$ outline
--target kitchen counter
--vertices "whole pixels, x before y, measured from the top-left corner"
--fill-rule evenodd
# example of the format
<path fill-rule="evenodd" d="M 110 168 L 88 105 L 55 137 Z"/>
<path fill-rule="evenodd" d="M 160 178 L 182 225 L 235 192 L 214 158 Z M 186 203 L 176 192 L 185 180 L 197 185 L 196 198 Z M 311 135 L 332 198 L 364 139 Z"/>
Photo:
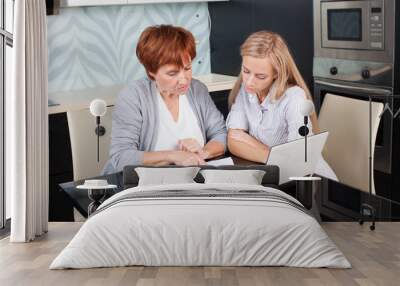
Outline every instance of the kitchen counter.
<path fill-rule="evenodd" d="M 90 103 L 93 99 L 98 98 L 105 100 L 108 106 L 114 105 L 119 92 L 126 85 L 112 85 L 114 86 L 92 88 L 81 90 L 49 93 L 49 104 L 48 113 L 52 114 L 85 109 L 89 107 Z M 203 82 L 207 87 L 210 93 L 212 92 L 232 89 L 236 81 L 237 77 L 218 74 L 205 74 L 207 75 L 192 76 L 195 78 Z"/>

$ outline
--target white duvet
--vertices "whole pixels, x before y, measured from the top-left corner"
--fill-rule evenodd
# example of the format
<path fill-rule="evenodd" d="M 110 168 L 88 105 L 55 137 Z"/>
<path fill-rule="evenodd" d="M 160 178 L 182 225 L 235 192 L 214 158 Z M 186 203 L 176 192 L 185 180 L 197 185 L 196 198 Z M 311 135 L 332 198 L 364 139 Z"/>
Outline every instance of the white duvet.
<path fill-rule="evenodd" d="M 279 199 L 274 199 L 275 195 L 280 196 L 294 203 L 298 203 L 295 199 L 276 189 L 259 186 L 224 184 L 180 184 L 174 185 L 136 187 L 121 192 L 110 198 L 101 205 L 98 212 L 87 220 L 73 239 L 51 264 L 50 269 L 104 267 L 135 265 L 156 266 L 204 266 L 208 265 L 221 266 L 282 266 L 350 268 L 350 264 L 314 218 L 298 208 Z M 165 192 L 171 190 L 178 190 L 204 193 L 209 190 L 226 191 L 252 190 L 266 192 L 272 199 L 228 196 L 224 197 L 193 197 L 187 196 L 167 198 L 145 198 L 117 201 L 138 192 L 155 191 Z"/>

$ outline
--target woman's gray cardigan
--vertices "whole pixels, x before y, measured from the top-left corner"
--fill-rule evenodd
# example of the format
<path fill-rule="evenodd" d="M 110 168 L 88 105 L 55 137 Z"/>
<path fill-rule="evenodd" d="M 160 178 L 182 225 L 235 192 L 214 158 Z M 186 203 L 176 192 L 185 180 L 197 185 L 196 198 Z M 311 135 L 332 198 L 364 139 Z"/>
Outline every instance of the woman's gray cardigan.
<path fill-rule="evenodd" d="M 143 155 L 145 151 L 153 151 L 157 140 L 158 130 L 158 108 L 157 93 L 155 82 L 146 78 L 141 80 L 134 81 L 121 91 L 116 102 L 112 116 L 112 121 L 111 142 L 109 155 L 110 157 L 103 170 L 103 174 L 107 174 L 121 171 L 125 165 L 138 165 L 143 164 Z M 206 86 L 198 80 L 193 79 L 187 94 L 188 100 L 196 116 L 205 141 L 206 142 L 213 140 L 220 142 L 225 146 L 227 133 L 223 116 L 216 107 L 210 96 Z"/>

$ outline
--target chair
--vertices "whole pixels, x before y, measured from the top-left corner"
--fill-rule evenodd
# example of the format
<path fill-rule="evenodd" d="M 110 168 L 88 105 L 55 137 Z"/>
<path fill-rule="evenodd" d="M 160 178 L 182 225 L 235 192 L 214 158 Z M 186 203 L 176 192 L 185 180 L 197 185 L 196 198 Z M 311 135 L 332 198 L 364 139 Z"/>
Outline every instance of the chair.
<path fill-rule="evenodd" d="M 107 112 L 101 119 L 101 125 L 105 127 L 106 133 L 99 139 L 100 153 L 99 162 L 97 162 L 97 136 L 95 132 L 96 124 L 95 118 L 88 109 L 67 112 L 68 123 L 70 136 L 72 154 L 74 182 L 75 181 L 86 178 L 89 178 L 99 176 L 103 168 L 109 157 L 109 149 L 111 138 L 111 118 L 113 107 L 108 107 Z"/>
<path fill-rule="evenodd" d="M 369 104 L 368 100 L 360 100 L 328 93 L 325 97 L 318 118 L 321 131 L 329 131 L 329 136 L 327 140 L 323 154 L 324 158 L 335 172 L 340 182 L 364 192 L 369 192 Z M 383 110 L 383 103 L 372 102 L 371 112 L 372 124 L 371 136 L 372 146 L 375 146 L 376 137 L 380 121 L 380 115 Z M 375 194 L 374 178 L 372 173 L 372 181 L 371 193 Z M 372 148 L 372 158 L 374 158 L 374 148 Z M 372 170 L 374 170 L 372 159 Z"/>

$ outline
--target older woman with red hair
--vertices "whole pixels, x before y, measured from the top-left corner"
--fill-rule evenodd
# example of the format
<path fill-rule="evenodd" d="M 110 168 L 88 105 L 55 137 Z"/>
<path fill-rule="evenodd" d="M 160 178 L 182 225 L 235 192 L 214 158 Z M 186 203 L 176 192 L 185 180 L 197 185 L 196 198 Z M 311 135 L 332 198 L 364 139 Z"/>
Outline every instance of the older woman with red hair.
<path fill-rule="evenodd" d="M 112 117 L 112 128 L 110 152 L 110 158 L 102 173 L 110 173 L 122 170 L 125 165 L 163 165 L 167 164 L 186 165 L 197 165 L 204 164 L 206 159 L 218 156 L 225 152 L 226 144 L 226 129 L 223 117 L 216 107 L 210 96 L 206 86 L 198 80 L 192 79 L 192 60 L 196 57 L 195 41 L 193 35 L 185 29 L 168 25 L 148 27 L 141 35 L 136 50 L 137 57 L 146 70 L 147 77 L 133 82 L 126 87 L 119 95 Z"/>

